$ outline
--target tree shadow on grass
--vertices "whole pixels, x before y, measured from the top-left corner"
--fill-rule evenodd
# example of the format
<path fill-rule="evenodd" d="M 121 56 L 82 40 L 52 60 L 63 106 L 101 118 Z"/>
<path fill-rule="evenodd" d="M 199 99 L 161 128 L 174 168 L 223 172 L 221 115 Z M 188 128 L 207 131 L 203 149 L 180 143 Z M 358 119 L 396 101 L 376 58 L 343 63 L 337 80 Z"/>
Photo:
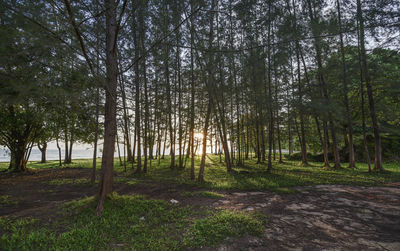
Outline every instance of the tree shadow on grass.
<path fill-rule="evenodd" d="M 300 186 L 308 183 L 300 181 L 296 176 L 290 176 L 274 172 L 268 173 L 265 171 L 260 171 L 256 172 L 252 172 L 244 174 L 242 173 L 232 173 L 230 174 L 234 180 L 235 184 L 232 186 L 239 189 L 250 190 L 268 190 L 278 192 L 294 192 L 289 188 L 296 186 Z"/>

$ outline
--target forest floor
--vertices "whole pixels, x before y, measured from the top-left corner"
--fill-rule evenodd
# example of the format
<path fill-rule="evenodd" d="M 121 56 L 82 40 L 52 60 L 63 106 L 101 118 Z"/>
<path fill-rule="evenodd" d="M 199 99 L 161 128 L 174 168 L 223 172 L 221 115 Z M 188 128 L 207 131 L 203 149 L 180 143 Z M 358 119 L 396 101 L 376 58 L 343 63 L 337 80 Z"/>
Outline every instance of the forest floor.
<path fill-rule="evenodd" d="M 6 250 L 71 249 L 117 249 L 168 250 L 175 249 L 232 250 L 400 250 L 400 165 L 391 165 L 384 174 L 367 174 L 364 167 L 354 170 L 334 170 L 322 171 L 315 162 L 313 167 L 299 167 L 287 162 L 285 172 L 273 172 L 270 176 L 279 176 L 272 179 L 260 180 L 259 176 L 268 176 L 256 165 L 247 166 L 241 174 L 239 169 L 234 174 L 221 176 L 214 168 L 216 158 L 212 156 L 208 160 L 205 184 L 199 185 L 187 179 L 187 171 L 171 170 L 162 164 L 145 175 L 134 175 L 131 171 L 124 172 L 122 167 L 116 168 L 114 189 L 116 194 L 106 206 L 102 223 L 93 215 L 97 185 L 88 183 L 91 170 L 83 164 L 90 161 L 76 162 L 68 168 L 53 168 L 56 162 L 50 162 L 46 168 L 37 168 L 41 164 L 31 163 L 32 171 L 26 174 L 0 173 L 0 249 Z M 324 176 L 331 177 L 328 182 Z M 292 182 L 282 182 L 288 179 Z"/>

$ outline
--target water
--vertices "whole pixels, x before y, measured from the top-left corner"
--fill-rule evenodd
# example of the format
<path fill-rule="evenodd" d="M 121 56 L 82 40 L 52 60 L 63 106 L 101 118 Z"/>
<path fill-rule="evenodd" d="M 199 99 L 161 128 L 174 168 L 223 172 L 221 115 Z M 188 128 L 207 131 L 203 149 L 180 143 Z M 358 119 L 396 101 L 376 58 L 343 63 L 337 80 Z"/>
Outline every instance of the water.
<path fill-rule="evenodd" d="M 93 157 L 93 149 L 90 148 L 82 149 L 77 148 L 72 150 L 72 158 L 75 159 L 89 159 Z M 46 159 L 49 160 L 58 160 L 59 158 L 59 154 L 58 149 L 47 149 L 46 154 Z M 29 161 L 40 161 L 41 159 L 41 153 L 39 149 L 35 148 L 33 148 L 31 152 L 31 154 L 29 158 Z M 0 162 L 9 162 L 10 158 L 9 151 L 3 148 L 0 148 Z M 61 151 L 62 159 L 64 159 L 64 150 Z M 100 153 L 99 151 L 97 155 L 101 157 L 101 152 Z"/>
<path fill-rule="evenodd" d="M 73 149 L 72 154 L 72 159 L 91 159 L 93 156 L 93 148 L 89 146 L 85 148 L 79 148 Z M 58 149 L 47 149 L 46 154 L 46 160 L 59 160 L 59 154 Z M 30 156 L 29 161 L 41 161 L 41 153 L 38 148 L 34 147 L 31 152 Z M 0 162 L 9 162 L 10 158 L 9 151 L 6 149 L 0 147 Z M 61 152 L 62 160 L 64 160 L 64 151 L 63 148 Z M 167 148 L 164 154 L 169 155 L 169 149 Z M 102 153 L 101 155 L 100 149 L 97 154 L 98 157 L 101 157 Z M 197 154 L 201 153 L 201 147 L 200 145 Z M 282 149 L 283 154 L 289 152 L 286 150 Z M 210 153 L 211 151 L 208 146 L 207 153 Z M 121 157 L 123 154 L 123 149 L 121 149 Z M 119 155 L 115 152 L 114 156 L 116 157 Z M 174 153 L 178 153 L 178 149 L 176 149 Z M 155 155 L 155 148 L 153 153 Z"/>

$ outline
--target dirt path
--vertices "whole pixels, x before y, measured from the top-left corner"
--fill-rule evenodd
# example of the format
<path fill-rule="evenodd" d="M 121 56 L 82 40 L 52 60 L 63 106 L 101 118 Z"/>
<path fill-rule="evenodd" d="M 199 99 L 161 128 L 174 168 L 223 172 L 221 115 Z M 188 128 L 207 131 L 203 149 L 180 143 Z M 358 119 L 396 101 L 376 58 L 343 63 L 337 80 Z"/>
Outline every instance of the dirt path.
<path fill-rule="evenodd" d="M 323 185 L 297 188 L 299 193 L 280 195 L 270 192 L 244 192 L 218 191 L 226 196 L 222 199 L 205 198 L 200 196 L 190 197 L 181 196 L 183 191 L 194 191 L 196 189 L 180 185 L 171 185 L 148 183 L 135 185 L 115 184 L 115 190 L 121 194 L 129 194 L 136 193 L 145 194 L 150 197 L 168 200 L 177 199 L 181 205 L 204 206 L 214 208 L 220 208 L 240 210 L 247 212 L 260 211 L 268 217 L 268 223 L 265 229 L 263 236 L 258 238 L 249 236 L 230 240 L 228 244 L 222 245 L 216 249 L 223 250 L 350 250 L 400 250 L 400 183 L 385 187 L 358 187 L 335 185 Z M 89 177 L 90 169 L 50 169 L 39 171 L 35 174 L 17 175 L 0 175 L 0 196 L 8 195 L 13 199 L 19 200 L 17 204 L 5 205 L 0 205 L 0 216 L 9 215 L 20 217 L 32 217 L 39 218 L 44 221 L 49 221 L 56 217 L 56 212 L 59 206 L 64 202 L 96 194 L 98 186 L 78 185 L 71 184 L 65 185 L 49 185 L 49 179 L 80 179 Z M 215 248 L 208 248 L 205 250 L 215 250 Z"/>
<path fill-rule="evenodd" d="M 357 187 L 334 185 L 318 185 L 320 186 L 298 188 L 299 193 L 292 195 L 276 195 L 261 192 L 233 193 L 225 199 L 219 201 L 214 205 L 225 208 L 249 211 L 258 210 L 266 214 L 269 218 L 269 222 L 262 238 L 247 237 L 235 241 L 230 246 L 222 245 L 219 250 L 349 250 L 391 250 L 396 251 L 400 250 L 400 187 Z"/>

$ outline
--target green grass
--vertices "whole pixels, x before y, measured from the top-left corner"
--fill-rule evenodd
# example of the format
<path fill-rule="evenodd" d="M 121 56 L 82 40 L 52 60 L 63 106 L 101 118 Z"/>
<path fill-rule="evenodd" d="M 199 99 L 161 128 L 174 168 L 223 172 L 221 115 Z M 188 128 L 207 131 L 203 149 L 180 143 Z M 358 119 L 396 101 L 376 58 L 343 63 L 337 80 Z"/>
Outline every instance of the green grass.
<path fill-rule="evenodd" d="M 91 185 L 91 183 L 89 179 L 85 178 L 76 179 L 70 178 L 65 178 L 61 179 L 53 179 L 48 182 L 48 184 L 53 185 L 63 185 L 67 184 L 82 185 Z"/>
<path fill-rule="evenodd" d="M 7 162 L 0 162 L 0 172 L 7 170 L 9 166 L 9 163 Z"/>
<path fill-rule="evenodd" d="M 255 214 L 246 214 L 234 211 L 197 209 L 173 205 L 165 201 L 149 199 L 142 196 L 117 195 L 113 194 L 106 202 L 102 218 L 94 217 L 95 198 L 91 197 L 66 203 L 60 210 L 61 214 L 55 222 L 45 223 L 35 219 L 26 218 L 16 219 L 4 217 L 0 218 L 0 250 L 105 250 L 118 249 L 141 250 L 177 250 L 214 245 L 245 234 L 258 235 L 262 232 L 266 219 Z M 384 164 L 385 171 L 381 173 L 368 173 L 366 164 L 358 164 L 356 169 L 323 170 L 322 163 L 313 163 L 308 167 L 299 166 L 299 162 L 286 160 L 284 164 L 274 162 L 271 173 L 266 173 L 266 164 L 256 164 L 255 160 L 247 160 L 244 166 L 234 168 L 234 172 L 227 173 L 218 156 L 208 154 L 205 172 L 205 182 L 200 184 L 190 179 L 189 161 L 186 169 L 169 169 L 170 158 L 166 157 L 159 165 L 157 160 L 153 161 L 146 174 L 135 174 L 129 164 L 126 173 L 116 160 L 115 171 L 118 175 L 113 182 L 134 185 L 142 183 L 157 184 L 174 184 L 192 187 L 191 192 L 181 192 L 182 196 L 194 197 L 199 196 L 218 199 L 224 196 L 217 190 L 269 190 L 282 193 L 294 193 L 293 187 L 323 184 L 339 184 L 369 186 L 378 186 L 400 181 L 400 164 Z M 58 185 L 83 185 L 90 184 L 87 179 L 76 179 L 64 178 L 45 181 L 49 184 Z M 58 161 L 50 161 L 44 165 L 34 161 L 28 163 L 28 168 L 58 168 Z M 91 160 L 74 160 L 68 168 L 91 168 Z M 0 197 L 0 204 L 8 204 L 16 202 L 6 195 Z M 196 156 L 195 163 L 197 175 L 200 161 Z M 0 163 L 0 169 L 8 168 L 8 163 Z M 181 191 L 178 185 L 171 192 Z"/>
<path fill-rule="evenodd" d="M 96 200 L 92 197 L 66 203 L 61 211 L 62 215 L 56 223 L 44 225 L 37 220 L 28 218 L 16 219 L 4 217 L 0 218 L 0 245 L 0 250 L 105 250 L 118 249 L 141 250 L 180 250 L 189 247 L 198 247 L 204 245 L 215 245 L 230 237 L 235 237 L 247 234 L 257 235 L 261 233 L 265 222 L 258 217 L 237 212 L 219 210 L 215 212 L 204 210 L 195 210 L 189 207 L 176 206 L 161 200 L 147 199 L 143 196 L 133 195 L 135 196 L 113 194 L 105 205 L 102 217 L 94 216 L 94 211 Z"/>
<path fill-rule="evenodd" d="M 133 184 L 144 182 L 161 183 L 182 184 L 200 188 L 204 188 L 214 190 L 222 189 L 245 190 L 270 190 L 281 193 L 293 193 L 293 187 L 302 186 L 324 184 L 339 184 L 363 186 L 377 186 L 396 181 L 400 181 L 400 164 L 384 164 L 385 171 L 381 173 L 372 172 L 368 174 L 366 164 L 358 164 L 356 169 L 351 169 L 345 168 L 337 170 L 332 169 L 328 170 L 321 169 L 322 163 L 312 162 L 310 167 L 301 167 L 297 161 L 287 161 L 283 164 L 273 163 L 273 168 L 271 173 L 266 172 L 266 164 L 256 164 L 255 160 L 248 160 L 243 167 L 234 167 L 235 172 L 227 173 L 225 167 L 219 161 L 218 156 L 208 155 L 206 164 L 205 177 L 205 182 L 200 184 L 190 179 L 190 168 L 170 170 L 169 165 L 169 158 L 162 160 L 160 165 L 155 164 L 149 169 L 147 174 L 133 174 L 129 171 L 126 175 Z M 199 158 L 196 158 L 195 162 L 196 170 L 198 174 Z M 342 166 L 346 166 L 345 162 Z"/>
<path fill-rule="evenodd" d="M 50 160 L 45 163 L 40 163 L 40 161 L 29 161 L 27 165 L 28 168 L 39 169 L 43 169 L 60 168 L 58 160 Z M 63 164 L 62 168 L 63 167 L 74 168 L 92 168 L 92 159 L 75 159 L 69 164 Z M 0 171 L 3 171 L 9 168 L 9 163 L 7 162 L 0 162 Z M 100 169 L 101 165 L 101 159 L 100 157 L 97 161 L 97 169 Z"/>
<path fill-rule="evenodd" d="M 7 195 L 1 195 L 0 198 L 0 206 L 7 205 L 14 205 L 18 204 L 18 201 L 15 199 L 11 198 L 11 196 Z"/>
<path fill-rule="evenodd" d="M 226 197 L 224 195 L 216 192 L 210 191 L 196 191 L 192 192 L 186 191 L 181 193 L 181 196 L 186 197 L 192 197 L 201 196 L 203 197 L 217 199 Z"/>
<path fill-rule="evenodd" d="M 214 245 L 223 241 L 228 237 L 237 237 L 248 233 L 257 236 L 261 235 L 263 231 L 263 218 L 258 218 L 257 215 L 247 215 L 240 212 L 224 210 L 220 210 L 205 218 L 194 221 L 184 236 L 183 241 L 184 245 L 190 247 L 196 247 L 201 246 Z"/>
<path fill-rule="evenodd" d="M 168 155 L 162 160 L 158 166 L 158 160 L 153 160 L 151 167 L 149 166 L 147 174 L 134 174 L 131 163 L 127 165 L 127 172 L 124 172 L 124 167 L 119 165 L 119 161 L 115 158 L 115 171 L 119 174 L 115 179 L 116 183 L 124 183 L 132 185 L 140 183 L 156 183 L 186 185 L 198 188 L 214 190 L 222 189 L 245 190 L 269 190 L 281 193 L 293 193 L 293 187 L 310 185 L 327 184 L 339 184 L 365 186 L 378 186 L 387 183 L 400 181 L 400 164 L 389 163 L 384 165 L 385 172 L 379 173 L 376 172 L 368 173 L 366 164 L 358 163 L 356 169 L 351 169 L 345 168 L 337 170 L 332 169 L 326 170 L 322 169 L 322 163 L 315 162 L 311 162 L 309 167 L 301 167 L 299 162 L 285 160 L 285 164 L 279 164 L 273 161 L 273 168 L 271 173 L 266 173 L 266 164 L 256 164 L 255 160 L 246 160 L 244 166 L 238 167 L 234 167 L 235 172 L 227 173 L 223 163 L 219 163 L 219 158 L 215 155 L 207 155 L 204 183 L 200 184 L 195 181 L 190 179 L 190 160 L 187 160 L 187 169 L 180 169 L 176 168 L 172 170 L 169 168 L 170 160 Z M 58 168 L 58 161 L 50 161 L 44 165 L 38 162 L 28 162 L 28 168 Z M 73 163 L 65 166 L 71 168 L 91 168 L 92 160 L 73 160 Z M 195 171 L 197 175 L 200 162 L 200 157 L 195 157 Z M 0 163 L 0 168 L 8 167 L 8 163 Z M 99 159 L 97 163 L 97 168 L 100 168 L 101 162 Z M 72 184 L 81 184 L 81 182 L 72 182 Z M 343 163 L 342 166 L 347 166 L 347 163 Z M 58 183 L 69 182 L 65 180 Z M 56 183 L 58 181 L 50 181 Z"/>

